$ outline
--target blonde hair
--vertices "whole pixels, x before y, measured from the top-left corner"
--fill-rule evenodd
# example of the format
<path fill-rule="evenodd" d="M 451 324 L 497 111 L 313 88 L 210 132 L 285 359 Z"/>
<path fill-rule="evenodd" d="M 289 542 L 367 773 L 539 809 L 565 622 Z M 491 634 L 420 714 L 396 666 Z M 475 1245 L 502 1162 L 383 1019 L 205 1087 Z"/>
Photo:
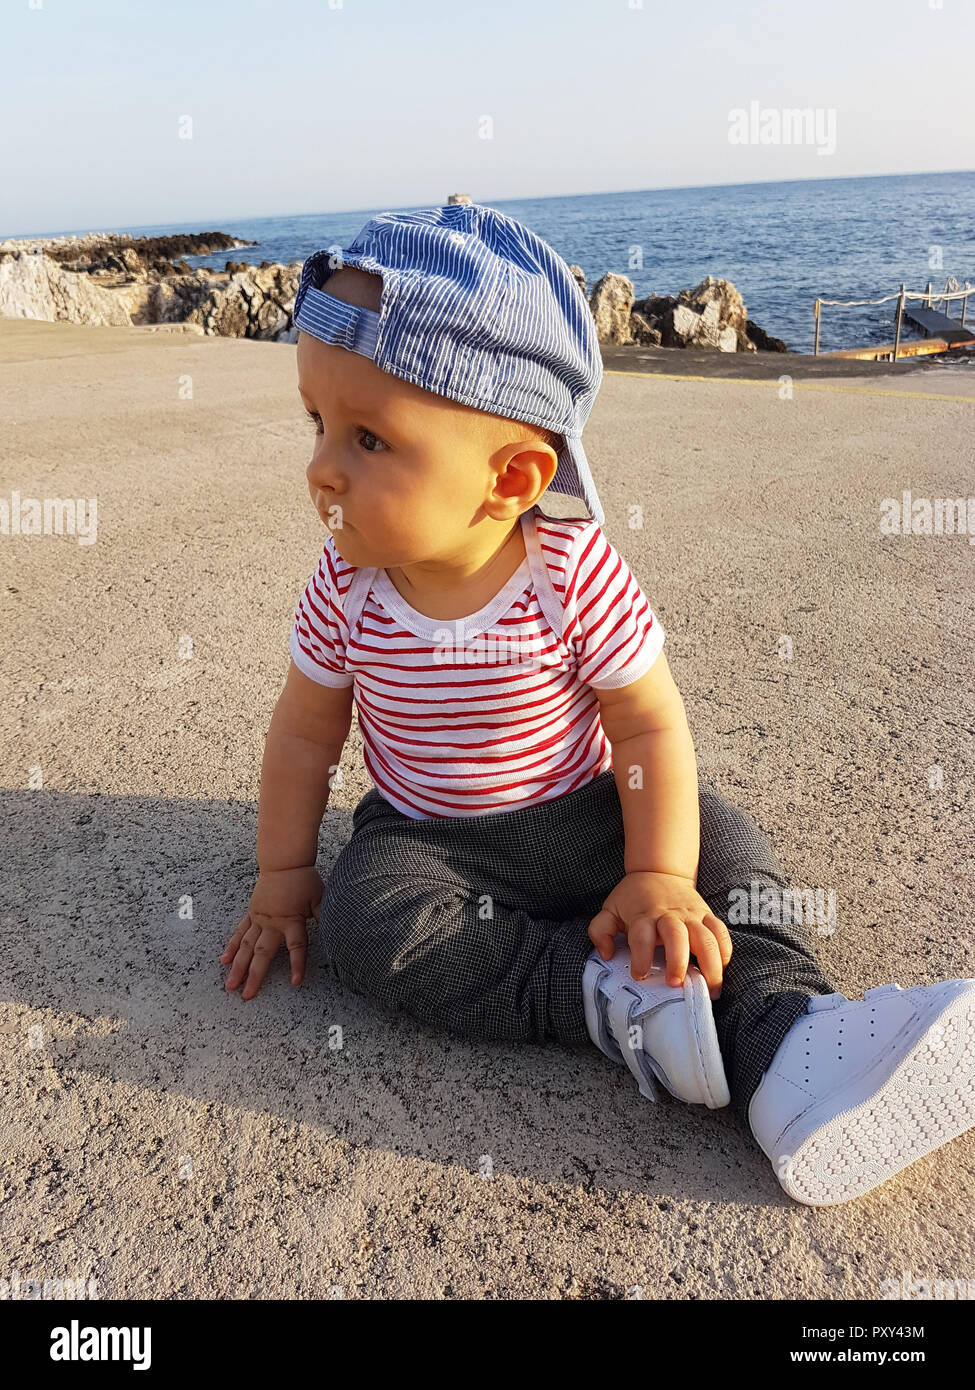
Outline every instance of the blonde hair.
<path fill-rule="evenodd" d="M 564 437 L 557 432 L 547 428 L 534 425 L 527 426 L 532 432 L 543 440 L 547 444 L 558 454 L 563 446 Z"/>
<path fill-rule="evenodd" d="M 547 444 L 557 455 L 563 446 L 563 436 L 556 431 L 528 422 L 520 421 L 506 417 L 494 417 L 512 429 L 525 432 Z"/>

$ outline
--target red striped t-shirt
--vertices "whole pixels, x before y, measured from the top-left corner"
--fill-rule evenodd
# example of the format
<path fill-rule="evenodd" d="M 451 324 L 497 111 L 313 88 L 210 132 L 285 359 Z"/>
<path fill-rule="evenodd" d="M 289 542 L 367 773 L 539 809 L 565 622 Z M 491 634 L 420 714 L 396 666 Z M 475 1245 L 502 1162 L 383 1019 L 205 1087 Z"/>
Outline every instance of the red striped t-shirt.
<path fill-rule="evenodd" d="M 398 592 L 383 568 L 377 571 L 361 613 L 350 632 L 341 603 L 358 569 L 342 561 L 331 537 L 297 607 L 291 638 L 291 655 L 303 674 L 329 687 L 353 685 L 366 767 L 378 791 L 404 814 L 416 818 L 471 816 L 507 810 L 566 794 L 612 767 L 612 752 L 601 725 L 596 690 L 626 686 L 647 673 L 663 646 L 664 634 L 633 574 L 596 522 L 584 519 L 554 520 L 533 509 L 534 526 L 556 598 L 565 612 L 563 636 L 545 616 L 528 558 L 489 604 L 464 620 L 433 619 L 415 611 Z"/>

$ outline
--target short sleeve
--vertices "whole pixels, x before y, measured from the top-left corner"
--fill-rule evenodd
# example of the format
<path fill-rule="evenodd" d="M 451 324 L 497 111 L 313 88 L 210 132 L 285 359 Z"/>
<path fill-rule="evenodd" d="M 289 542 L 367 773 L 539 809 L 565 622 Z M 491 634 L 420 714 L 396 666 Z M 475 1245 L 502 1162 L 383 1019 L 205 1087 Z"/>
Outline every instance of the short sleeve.
<path fill-rule="evenodd" d="M 629 685 L 647 674 L 663 647 L 665 633 L 629 567 L 595 522 L 581 531 L 569 555 L 566 572 L 564 639 L 575 653 L 580 680 L 596 689 L 612 689 Z"/>
<path fill-rule="evenodd" d="M 330 535 L 316 570 L 310 579 L 296 609 L 290 641 L 291 655 L 298 668 L 311 679 L 323 685 L 341 687 L 352 685 L 355 677 L 345 669 L 345 654 L 348 629 L 341 607 L 334 542 Z"/>

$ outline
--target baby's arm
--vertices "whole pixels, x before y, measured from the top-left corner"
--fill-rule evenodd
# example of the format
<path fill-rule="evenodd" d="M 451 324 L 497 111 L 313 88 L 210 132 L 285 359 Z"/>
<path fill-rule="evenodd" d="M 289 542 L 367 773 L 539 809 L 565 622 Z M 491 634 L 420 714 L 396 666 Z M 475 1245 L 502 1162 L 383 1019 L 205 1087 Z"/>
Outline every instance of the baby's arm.
<path fill-rule="evenodd" d="M 330 774 L 338 764 L 351 725 L 353 686 L 325 686 L 305 676 L 292 661 L 286 683 L 270 721 L 262 766 L 257 843 L 259 874 L 247 911 L 221 957 L 222 963 L 234 962 L 225 986 L 233 991 L 244 980 L 242 999 L 256 996 L 271 961 L 284 939 L 290 954 L 292 984 L 298 985 L 303 977 L 307 943 L 306 919 L 317 914 L 322 888 L 316 865 L 320 824 L 328 801 Z"/>
<path fill-rule="evenodd" d="M 613 769 L 622 809 L 625 835 L 624 877 L 590 927 L 590 937 L 605 960 L 612 957 L 615 933 L 625 931 L 631 951 L 631 973 L 639 980 L 649 972 L 657 943 L 666 947 L 668 984 L 682 985 L 692 950 L 715 998 L 731 953 L 730 933 L 695 890 L 700 848 L 699 796 L 696 757 L 683 703 L 663 651 L 643 677 L 619 689 L 598 690 L 601 723 L 613 750 Z"/>
<path fill-rule="evenodd" d="M 291 660 L 287 680 L 270 721 L 262 766 L 257 843 L 258 864 L 262 873 L 316 864 L 320 825 L 328 801 L 330 772 L 337 766 L 352 723 L 353 686 L 332 687 L 310 680 Z"/>
<path fill-rule="evenodd" d="M 626 835 L 624 866 L 627 872 L 643 871 L 672 874 L 695 881 L 698 864 L 700 843 L 698 779 L 695 751 L 682 699 L 671 672 L 664 651 L 660 653 L 647 673 L 635 682 L 617 689 L 598 690 L 601 723 L 613 750 L 614 773 L 620 794 Z"/>

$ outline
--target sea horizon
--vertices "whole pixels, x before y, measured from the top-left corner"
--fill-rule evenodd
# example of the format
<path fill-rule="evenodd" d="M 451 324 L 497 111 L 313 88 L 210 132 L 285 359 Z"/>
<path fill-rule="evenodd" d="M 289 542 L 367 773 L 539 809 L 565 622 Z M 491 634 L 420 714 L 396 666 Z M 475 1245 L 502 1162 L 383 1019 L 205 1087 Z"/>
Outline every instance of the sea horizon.
<path fill-rule="evenodd" d="M 628 276 L 637 298 L 689 289 L 709 275 L 730 280 L 742 294 L 750 318 L 797 353 L 813 351 L 815 299 L 870 299 L 896 294 L 902 282 L 909 290 L 942 289 L 948 275 L 975 285 L 975 170 L 950 170 L 934 173 L 865 175 L 680 186 L 515 199 L 483 199 L 467 188 L 449 189 L 443 194 L 465 193 L 527 224 L 568 261 L 583 268 L 589 290 L 608 271 Z M 406 211 L 432 203 L 254 217 L 221 217 L 143 224 L 114 224 L 0 236 L 12 240 L 119 233 L 137 237 L 220 231 L 258 244 L 186 259 L 190 265 L 222 270 L 228 260 L 253 264 L 302 260 L 323 245 L 347 245 L 365 222 L 379 211 Z M 822 320 L 821 351 L 891 342 L 895 304 L 856 309 L 826 308 Z M 975 292 L 968 304 L 967 322 L 975 319 Z"/>

